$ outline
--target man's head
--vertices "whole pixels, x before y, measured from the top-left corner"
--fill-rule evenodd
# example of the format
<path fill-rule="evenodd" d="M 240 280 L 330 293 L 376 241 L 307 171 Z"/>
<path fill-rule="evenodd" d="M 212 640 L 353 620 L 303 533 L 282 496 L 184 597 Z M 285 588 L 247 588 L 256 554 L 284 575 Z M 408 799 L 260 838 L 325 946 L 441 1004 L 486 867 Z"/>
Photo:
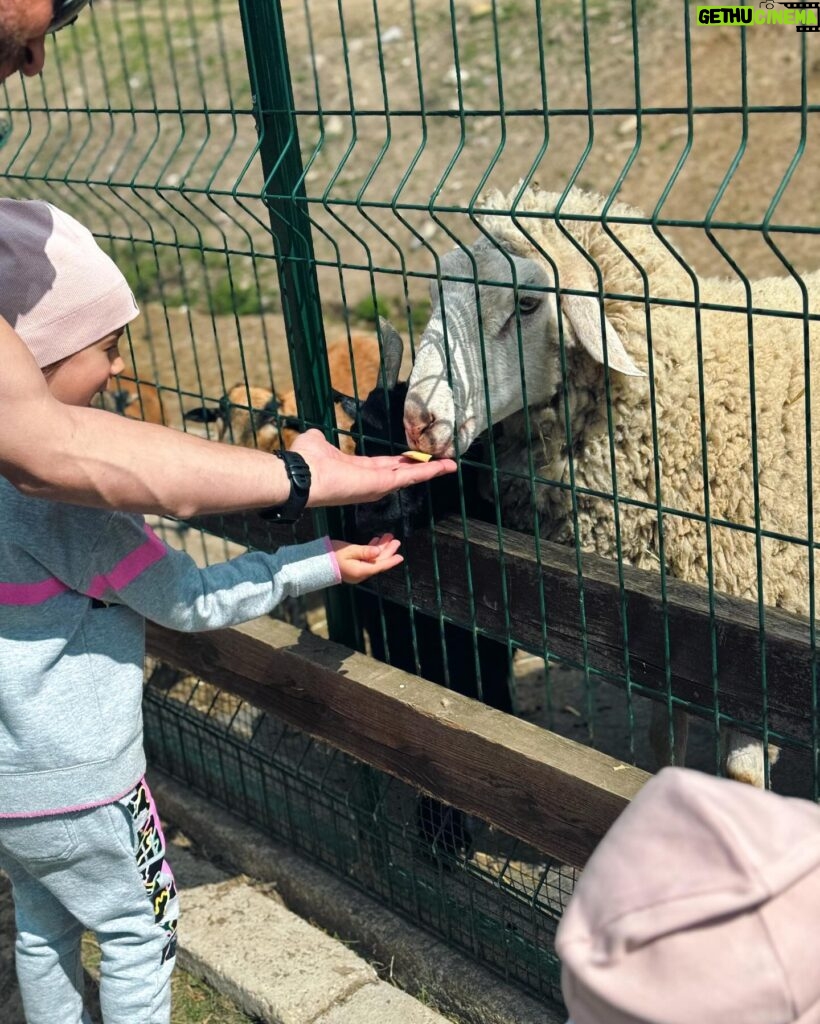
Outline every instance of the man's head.
<path fill-rule="evenodd" d="M 39 74 L 43 67 L 45 59 L 45 35 L 58 30 L 73 21 L 81 9 L 87 5 L 90 0 L 0 0 L 0 82 L 18 71 L 29 76 Z"/>

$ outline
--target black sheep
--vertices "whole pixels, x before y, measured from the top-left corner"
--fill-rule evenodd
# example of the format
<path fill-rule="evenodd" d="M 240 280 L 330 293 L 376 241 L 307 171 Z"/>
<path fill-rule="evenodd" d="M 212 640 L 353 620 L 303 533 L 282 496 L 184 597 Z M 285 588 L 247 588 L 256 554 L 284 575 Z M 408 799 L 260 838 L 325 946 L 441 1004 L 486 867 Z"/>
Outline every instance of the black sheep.
<path fill-rule="evenodd" d="M 513 711 L 510 691 L 511 653 L 506 644 L 417 611 L 412 611 L 358 587 L 353 594 L 360 623 L 368 632 L 373 657 L 475 699 L 481 696 L 485 703 L 502 711 Z M 479 496 L 479 469 L 462 462 L 460 474 L 452 474 L 389 495 L 378 501 L 353 507 L 356 541 L 364 542 L 385 530 L 403 538 L 434 521 L 460 512 L 462 488 L 465 508 L 469 516 L 495 522 L 492 506 Z M 404 344 L 392 325 L 381 319 L 385 379 L 362 401 L 334 392 L 334 398 L 361 429 L 357 453 L 382 456 L 407 448 L 402 421 L 407 382 L 397 382 Z M 429 847 L 456 855 L 469 849 L 471 838 L 463 813 L 426 797 L 418 805 L 419 831 Z"/>

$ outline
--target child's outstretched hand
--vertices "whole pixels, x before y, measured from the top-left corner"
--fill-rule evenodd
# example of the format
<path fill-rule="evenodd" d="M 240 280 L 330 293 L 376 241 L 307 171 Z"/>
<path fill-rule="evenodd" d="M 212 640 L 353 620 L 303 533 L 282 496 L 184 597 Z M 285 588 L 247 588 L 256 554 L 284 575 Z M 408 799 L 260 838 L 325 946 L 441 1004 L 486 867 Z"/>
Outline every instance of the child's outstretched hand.
<path fill-rule="evenodd" d="M 331 545 L 336 556 L 342 579 L 346 583 L 355 584 L 394 567 L 404 560 L 397 552 L 401 542 L 391 534 L 386 533 L 378 537 L 373 538 L 368 545 L 354 544 L 342 541 L 331 540 Z"/>

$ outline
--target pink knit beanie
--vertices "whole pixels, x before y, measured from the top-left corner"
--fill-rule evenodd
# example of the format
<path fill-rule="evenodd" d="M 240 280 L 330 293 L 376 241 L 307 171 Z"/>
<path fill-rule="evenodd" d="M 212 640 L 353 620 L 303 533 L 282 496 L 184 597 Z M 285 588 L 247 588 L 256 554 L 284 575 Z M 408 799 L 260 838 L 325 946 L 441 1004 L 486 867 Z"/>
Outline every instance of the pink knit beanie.
<path fill-rule="evenodd" d="M 562 991 L 573 1024 L 820 1024 L 820 807 L 808 801 L 792 799 L 684 769 L 668 768 L 649 781 L 609 831 L 585 867 L 557 933 L 556 948 L 563 965 Z"/>
<path fill-rule="evenodd" d="M 124 277 L 113 262 L 100 248 L 89 231 L 69 215 L 45 202 L 0 199 L 0 314 L 15 330 L 30 350 L 40 367 L 45 367 L 83 349 L 133 320 L 140 313 L 136 301 Z"/>

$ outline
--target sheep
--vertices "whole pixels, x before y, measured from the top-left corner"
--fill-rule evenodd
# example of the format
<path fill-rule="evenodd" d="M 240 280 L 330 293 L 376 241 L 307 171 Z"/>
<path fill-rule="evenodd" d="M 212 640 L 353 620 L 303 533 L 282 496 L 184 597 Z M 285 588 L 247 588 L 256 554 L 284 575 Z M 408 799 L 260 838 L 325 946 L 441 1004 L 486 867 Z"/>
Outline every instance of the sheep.
<path fill-rule="evenodd" d="M 441 626 L 436 619 L 383 599 L 359 587 L 352 593 L 360 625 L 368 632 L 372 657 L 474 698 L 481 696 L 488 705 L 507 712 L 513 711 L 510 687 L 511 663 L 508 645 L 446 622 Z M 461 486 L 457 475 L 451 475 L 395 492 L 375 502 L 353 506 L 356 540 L 364 542 L 385 530 L 403 538 L 434 520 L 459 512 L 461 488 L 471 516 L 495 521 L 493 504 L 479 496 L 480 469 L 462 461 Z M 404 343 L 391 324 L 381 318 L 384 371 L 382 379 L 363 402 L 336 391 L 333 396 L 353 422 L 361 425 L 361 438 L 356 450 L 358 454 L 376 455 L 391 454 L 405 448 L 403 419 L 407 382 L 398 382 Z M 421 797 L 417 806 L 417 825 L 426 848 L 455 855 L 468 851 L 472 837 L 464 814 L 429 797 Z"/>
<path fill-rule="evenodd" d="M 471 464 L 462 461 L 461 482 L 456 474 L 394 492 L 375 502 L 354 506 L 354 529 L 358 540 L 365 542 L 375 534 L 387 531 L 403 538 L 434 521 L 459 512 L 462 492 L 471 516 L 494 522 L 494 505 L 479 495 L 479 481 L 484 474 Z M 400 336 L 386 320 L 381 319 L 385 370 L 382 379 L 363 402 L 335 390 L 334 397 L 353 422 L 361 423 L 361 438 L 356 449 L 357 454 L 380 455 L 396 453 L 404 447 L 403 413 L 408 382 L 398 382 L 403 348 Z M 471 696 L 479 696 L 479 687 L 472 656 L 472 636 L 464 630 L 445 623 L 445 636 L 468 640 L 469 655 L 455 659 L 448 656 L 449 668 L 443 666 L 439 639 L 433 639 L 430 644 L 418 643 L 422 676 L 445 684 L 448 675 L 455 691 Z M 512 710 L 506 674 L 490 671 L 488 664 L 482 674 L 488 704 L 503 710 Z M 401 656 L 408 671 L 417 671 L 412 659 L 412 629 L 388 630 L 395 640 L 389 653 L 384 647 L 380 629 L 369 630 L 378 660 L 386 660 L 396 644 L 406 644 L 409 654 Z M 488 654 L 504 648 L 504 664 L 507 669 L 507 645 L 488 640 Z M 427 625 L 433 622 L 432 618 L 414 613 L 414 619 Z M 405 616 L 410 614 L 401 606 L 397 606 Z M 440 627 L 435 623 L 436 638 Z M 360 587 L 355 593 L 365 593 Z"/>
<path fill-rule="evenodd" d="M 277 398 L 270 389 L 237 383 L 224 394 L 216 407 L 200 406 L 185 411 L 184 418 L 188 422 L 217 423 L 217 440 L 230 442 L 245 447 L 257 447 L 264 451 L 275 451 L 283 445 L 287 448 L 295 435 L 295 427 L 283 425 L 291 422 L 290 416 L 285 420 L 281 411 L 282 404 L 288 396 Z"/>
<path fill-rule="evenodd" d="M 112 411 L 124 416 L 162 425 L 166 424 L 161 393 L 155 385 L 142 381 L 138 381 L 127 378 L 118 378 L 119 384 L 118 389 L 103 391 L 100 396 L 100 405 L 104 410 Z"/>
<path fill-rule="evenodd" d="M 705 514 L 704 453 L 707 459 L 709 516 L 753 530 L 711 527 L 714 588 L 750 600 L 758 600 L 749 357 L 753 347 L 760 528 L 787 537 L 807 538 L 805 347 L 818 348 L 817 327 L 803 315 L 820 308 L 820 272 L 805 276 L 806 304 L 797 280 L 775 277 L 751 283 L 714 278 L 696 279 L 645 222 L 604 225 L 605 198 L 573 188 L 564 196 L 518 185 L 507 196 L 495 191 L 483 199 L 490 209 L 514 210 L 516 215 L 490 214 L 479 221 L 483 234 L 469 250 L 457 249 L 441 258 L 441 270 L 442 280 L 443 303 L 434 282 L 432 315 L 421 339 L 409 382 L 404 421 L 409 445 L 439 457 L 462 451 L 492 423 L 503 425 L 495 447 L 503 525 L 532 533 L 532 490 L 528 470 L 529 446 L 540 477 L 551 482 L 535 486 L 539 534 L 611 558 L 617 556 L 614 502 L 594 492 L 647 502 L 649 506 L 619 505 L 619 545 L 625 563 L 658 571 L 663 556 L 669 574 L 704 585 L 708 582 L 706 525 L 677 511 Z M 809 609 L 809 562 L 806 545 L 772 537 L 762 538 L 763 601 L 806 616 Z M 728 776 L 762 787 L 765 777 L 763 744 L 731 729 L 722 737 L 724 768 Z M 815 452 L 820 438 L 820 358 L 811 359 L 812 442 Z M 607 215 L 640 219 L 641 212 L 617 202 L 607 207 Z M 681 712 L 673 757 L 680 762 L 685 752 L 685 719 Z M 653 743 L 663 749 L 662 708 L 653 716 Z M 569 479 L 570 457 L 577 487 L 577 521 L 573 516 Z M 698 345 L 702 346 L 703 410 L 699 398 Z M 664 505 L 662 548 L 655 497 Z M 608 414 L 614 434 L 614 476 L 611 467 Z M 766 316 L 766 310 L 793 310 L 794 317 Z M 700 304 L 728 305 L 743 311 L 699 308 Z M 489 411 L 482 372 L 482 333 Z M 449 379 L 445 356 L 445 327 L 451 368 Z M 657 469 L 653 441 L 653 411 L 657 433 Z M 702 451 L 701 416 L 705 423 L 706 453 Z"/>
<path fill-rule="evenodd" d="M 218 440 L 228 440 L 245 447 L 258 447 L 267 452 L 290 447 L 299 433 L 297 400 L 295 388 L 277 396 L 269 389 L 240 382 L 231 387 L 215 408 L 203 406 L 187 410 L 185 420 L 218 424 Z M 374 335 L 352 332 L 349 342 L 347 336 L 328 343 L 327 354 L 331 385 L 345 391 L 366 394 L 373 388 L 378 377 L 380 362 L 378 346 Z M 340 433 L 340 449 L 352 454 L 356 440 L 349 435 L 351 421 L 337 405 L 336 420 Z"/>

